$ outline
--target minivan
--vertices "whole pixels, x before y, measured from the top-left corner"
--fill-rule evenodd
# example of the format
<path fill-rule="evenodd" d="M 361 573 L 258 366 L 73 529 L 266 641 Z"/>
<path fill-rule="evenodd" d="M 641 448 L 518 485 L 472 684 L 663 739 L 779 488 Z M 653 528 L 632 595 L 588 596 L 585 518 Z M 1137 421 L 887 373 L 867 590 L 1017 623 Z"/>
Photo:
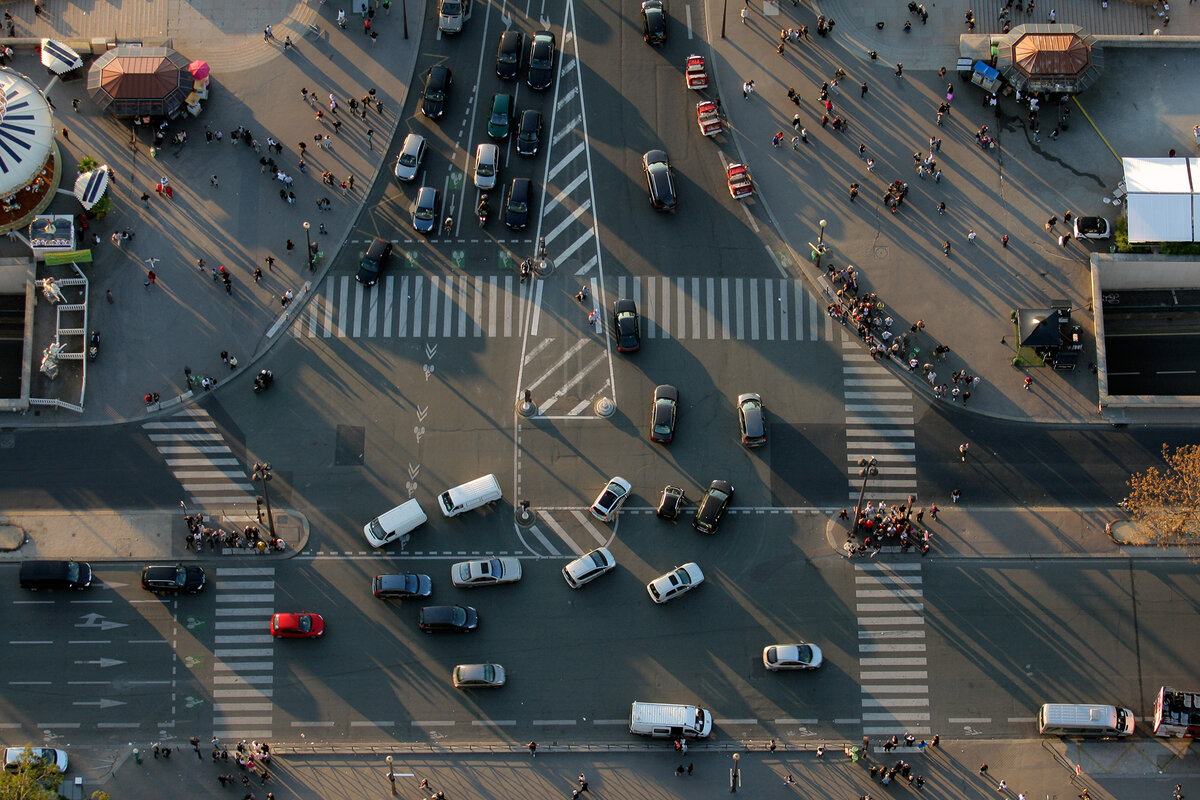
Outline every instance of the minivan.
<path fill-rule="evenodd" d="M 1106 738 L 1131 736 L 1134 732 L 1135 720 L 1132 710 L 1112 705 L 1078 704 L 1045 704 L 1039 709 L 1038 718 L 1039 734 L 1046 735 Z"/>
<path fill-rule="evenodd" d="M 411 499 L 377 517 L 365 525 L 363 530 L 367 541 L 374 547 L 381 547 L 399 540 L 401 549 L 406 546 L 411 532 L 427 521 L 427 517 L 416 499 Z"/>
<path fill-rule="evenodd" d="M 662 738 L 705 738 L 710 734 L 712 725 L 712 716 L 710 711 L 693 705 L 683 704 L 668 704 L 634 701 L 631 706 L 630 725 L 630 732 L 634 734 Z"/>
<path fill-rule="evenodd" d="M 439 497 L 439 505 L 445 517 L 452 517 L 460 514 L 500 500 L 502 493 L 496 474 L 489 474 L 472 480 L 443 492 Z"/>
<path fill-rule="evenodd" d="M 93 575 L 90 563 L 70 560 L 25 561 L 20 565 L 19 578 L 21 588 L 32 591 L 63 589 L 83 590 L 90 587 Z"/>

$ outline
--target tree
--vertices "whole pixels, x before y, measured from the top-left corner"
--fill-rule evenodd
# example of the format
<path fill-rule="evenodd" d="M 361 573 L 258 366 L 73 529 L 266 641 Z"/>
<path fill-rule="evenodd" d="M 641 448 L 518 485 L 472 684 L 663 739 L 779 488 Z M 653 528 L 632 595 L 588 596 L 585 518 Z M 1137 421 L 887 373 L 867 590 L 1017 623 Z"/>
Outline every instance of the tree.
<path fill-rule="evenodd" d="M 1127 500 L 1129 511 L 1139 531 L 1149 543 L 1162 547 L 1183 547 L 1194 556 L 1200 553 L 1200 445 L 1184 445 L 1172 452 L 1164 443 L 1162 450 L 1165 467 L 1149 467 L 1145 472 L 1132 475 L 1128 483 L 1130 490 Z"/>
<path fill-rule="evenodd" d="M 56 800 L 63 777 L 53 762 L 34 757 L 30 747 L 26 746 L 19 760 L 16 771 L 3 770 L 0 774 L 0 800 Z"/>

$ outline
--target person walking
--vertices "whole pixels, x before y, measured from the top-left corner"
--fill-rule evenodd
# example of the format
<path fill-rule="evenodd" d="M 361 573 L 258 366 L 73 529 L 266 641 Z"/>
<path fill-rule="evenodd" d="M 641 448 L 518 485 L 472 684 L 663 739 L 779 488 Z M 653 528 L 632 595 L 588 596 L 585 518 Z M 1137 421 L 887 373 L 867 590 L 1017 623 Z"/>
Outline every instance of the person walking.
<path fill-rule="evenodd" d="M 902 77 L 903 73 L 903 64 L 899 62 L 896 65 L 896 69 L 895 73 L 896 77 Z"/>
<path fill-rule="evenodd" d="M 152 286 L 156 285 L 157 276 L 154 270 L 152 269 L 147 272 L 147 279 L 144 285 L 147 291 L 148 292 Z"/>
<path fill-rule="evenodd" d="M 744 6 L 740 13 L 741 20 L 744 25 L 748 23 L 749 12 L 748 8 Z"/>
<path fill-rule="evenodd" d="M 1001 241 L 1002 247 L 1007 248 L 1009 240 L 1009 234 L 1002 234 Z"/>
<path fill-rule="evenodd" d="M 951 242 L 947 239 L 943 244 L 942 248 L 945 255 L 950 257 L 951 251 Z"/>
<path fill-rule="evenodd" d="M 867 82 L 862 82 L 860 88 L 860 98 L 864 97 L 868 94 L 869 88 Z"/>
<path fill-rule="evenodd" d="M 580 773 L 577 778 L 580 788 L 580 792 L 589 792 L 588 783 L 583 773 Z"/>
<path fill-rule="evenodd" d="M 977 237 L 976 233 L 973 229 L 969 229 L 967 237 L 969 244 L 973 245 Z"/>
<path fill-rule="evenodd" d="M 268 267 L 268 271 L 274 272 L 273 271 L 275 260 L 272 255 L 265 258 L 265 262 Z"/>
<path fill-rule="evenodd" d="M 969 447 L 969 443 L 963 443 L 959 445 L 958 450 L 960 456 L 960 460 L 965 463 L 966 459 L 966 455 L 968 451 Z M 955 390 L 957 392 L 957 386 Z"/>
<path fill-rule="evenodd" d="M 530 741 L 526 746 L 529 751 L 531 756 L 536 757 L 536 751 L 538 746 L 536 741 Z"/>
<path fill-rule="evenodd" d="M 952 490 L 951 495 L 951 499 L 953 504 L 957 504 L 961 497 L 961 491 L 957 488 Z"/>

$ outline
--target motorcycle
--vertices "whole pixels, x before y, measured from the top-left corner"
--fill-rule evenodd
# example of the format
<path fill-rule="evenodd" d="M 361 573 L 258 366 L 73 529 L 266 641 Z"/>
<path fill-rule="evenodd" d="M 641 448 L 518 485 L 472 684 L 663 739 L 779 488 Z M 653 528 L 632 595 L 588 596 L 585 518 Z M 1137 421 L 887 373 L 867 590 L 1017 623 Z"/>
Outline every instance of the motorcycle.
<path fill-rule="evenodd" d="M 253 383 L 253 389 L 254 393 L 260 393 L 269 388 L 273 381 L 273 374 L 270 370 L 262 369 L 255 377 Z"/>
<path fill-rule="evenodd" d="M 92 331 L 90 334 L 88 352 L 88 359 L 91 361 L 95 361 L 98 355 L 100 343 L 100 334 L 96 331 Z"/>
<path fill-rule="evenodd" d="M 477 207 L 477 212 L 479 224 L 481 228 L 485 227 L 489 214 L 489 206 L 485 195 L 481 200 Z"/>

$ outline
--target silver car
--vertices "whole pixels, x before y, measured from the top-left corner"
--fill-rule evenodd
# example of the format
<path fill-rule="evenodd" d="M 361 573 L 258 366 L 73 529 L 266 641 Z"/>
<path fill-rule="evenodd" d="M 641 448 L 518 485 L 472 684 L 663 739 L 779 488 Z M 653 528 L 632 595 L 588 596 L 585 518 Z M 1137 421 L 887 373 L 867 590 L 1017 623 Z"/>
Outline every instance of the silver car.
<path fill-rule="evenodd" d="M 823 662 L 823 655 L 821 649 L 815 644 L 801 642 L 793 644 L 778 644 L 765 647 L 763 651 L 763 663 L 765 668 L 772 671 L 783 670 L 809 670 L 819 668 Z"/>
<path fill-rule="evenodd" d="M 481 190 L 493 190 L 496 185 L 500 166 L 499 161 L 499 147 L 492 143 L 482 143 L 477 146 L 475 157 L 474 180 L 475 187 Z"/>
<path fill-rule="evenodd" d="M 515 582 L 522 578 L 522 570 L 519 560 L 513 557 L 498 557 L 496 558 L 458 562 L 453 565 L 451 571 L 452 582 L 457 587 L 467 588 Z"/>
<path fill-rule="evenodd" d="M 689 562 L 659 577 L 647 584 L 647 590 L 652 600 L 657 604 L 663 604 L 668 602 L 700 585 L 704 580 L 703 572 L 695 562 Z"/>
<path fill-rule="evenodd" d="M 411 132 L 405 139 L 394 168 L 394 175 L 396 179 L 405 182 L 415 180 L 427 151 L 427 143 L 425 137 Z"/>
<path fill-rule="evenodd" d="M 562 570 L 562 574 L 567 584 L 572 588 L 577 589 L 616 568 L 615 556 L 605 546 L 594 550 L 568 563 Z"/>
<path fill-rule="evenodd" d="M 590 510 L 593 517 L 604 522 L 611 522 L 615 519 L 631 492 L 631 484 L 626 480 L 620 477 L 613 477 L 600 493 L 592 505 Z"/>
<path fill-rule="evenodd" d="M 467 664 L 457 665 L 452 672 L 452 679 L 454 687 L 460 689 L 483 688 L 495 688 L 502 687 L 506 682 L 506 673 L 502 665 L 489 663 L 487 664 Z"/>

